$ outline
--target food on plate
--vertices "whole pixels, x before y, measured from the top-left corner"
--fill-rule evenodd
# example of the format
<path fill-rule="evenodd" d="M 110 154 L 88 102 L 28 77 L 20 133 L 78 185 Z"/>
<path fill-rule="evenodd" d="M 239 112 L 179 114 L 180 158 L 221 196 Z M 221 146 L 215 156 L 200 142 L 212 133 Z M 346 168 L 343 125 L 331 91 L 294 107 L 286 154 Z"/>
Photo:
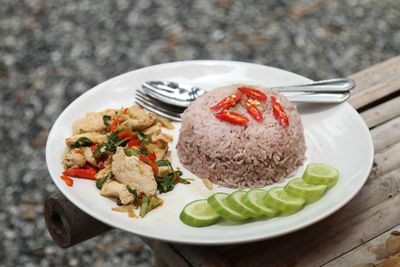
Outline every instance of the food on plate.
<path fill-rule="evenodd" d="M 261 216 L 261 214 L 256 211 L 256 210 L 249 206 L 244 202 L 244 198 L 247 193 L 247 192 L 242 190 L 238 190 L 228 196 L 227 200 L 231 208 L 244 215 L 249 218 L 256 218 Z"/>
<path fill-rule="evenodd" d="M 278 211 L 266 205 L 265 205 L 264 201 L 267 191 L 262 189 L 256 188 L 258 189 L 253 189 L 249 190 L 243 198 L 243 203 L 253 210 L 257 213 L 258 217 L 263 217 L 271 218 L 277 215 Z"/>
<path fill-rule="evenodd" d="M 322 184 L 318 185 L 308 184 L 310 183 L 305 182 L 305 180 L 301 178 L 296 178 L 298 179 L 290 180 L 285 187 L 285 191 L 286 191 L 295 196 L 305 199 L 306 203 L 311 203 L 316 201 L 322 197 L 327 189 L 327 186 Z"/>
<path fill-rule="evenodd" d="M 200 227 L 207 226 L 213 224 L 218 221 L 220 217 L 211 207 L 206 199 L 197 200 L 190 203 L 185 206 L 180 215 L 180 219 L 186 224 L 195 227 Z"/>
<path fill-rule="evenodd" d="M 329 188 L 330 188 L 335 185 L 338 179 L 339 175 L 339 173 L 337 169 L 333 167 L 326 164 L 316 163 L 312 164 L 309 164 L 306 169 L 303 177 L 306 182 L 310 184 L 317 185 L 325 185 Z"/>
<path fill-rule="evenodd" d="M 274 209 L 279 211 L 280 215 L 289 215 L 295 213 L 304 207 L 305 201 L 303 198 L 297 197 L 285 191 L 283 187 L 274 187 L 268 191 L 264 199 L 265 205 L 269 206 Z"/>
<path fill-rule="evenodd" d="M 268 190 L 256 188 L 248 191 L 238 190 L 230 194 L 218 192 L 212 195 L 207 199 L 194 201 L 185 206 L 180 215 L 181 221 L 189 226 L 198 227 L 207 226 L 217 222 L 219 216 L 228 221 L 244 221 L 249 219 L 272 218 L 276 216 L 287 216 L 295 213 L 299 211 L 306 205 L 314 202 L 321 198 L 329 187 L 326 185 L 315 185 L 309 184 L 305 181 L 305 177 L 309 177 L 309 173 L 307 173 L 307 168 L 302 177 L 291 180 L 285 187 L 274 187 Z M 319 165 L 319 181 L 327 182 L 322 178 L 329 178 L 332 174 L 329 172 L 334 168 L 326 164 L 309 164 L 308 166 Z M 201 205 L 193 203 L 202 203 Z M 337 179 L 339 175 L 337 172 Z"/>
<path fill-rule="evenodd" d="M 207 199 L 208 202 L 212 209 L 223 218 L 227 220 L 234 221 L 241 221 L 249 218 L 249 217 L 233 208 L 228 202 L 228 200 L 229 194 L 225 193 L 215 193 Z"/>
<path fill-rule="evenodd" d="M 183 165 L 201 178 L 206 178 L 214 183 L 233 188 L 261 187 L 278 181 L 290 174 L 304 163 L 306 149 L 302 122 L 295 105 L 278 92 L 267 88 L 238 85 L 217 88 L 196 99 L 183 114 L 177 149 L 179 158 Z"/>
<path fill-rule="evenodd" d="M 65 140 L 67 146 L 62 160 L 64 168 L 61 178 L 69 186 L 73 185 L 72 177 L 93 180 L 101 195 L 107 197 L 116 198 L 118 205 L 125 206 L 113 210 L 127 212 L 134 218 L 134 209 L 139 208 L 141 217 L 164 202 L 157 194 L 172 191 L 177 183 L 190 183 L 181 177 L 182 172 L 173 168 L 169 160 L 168 145 L 172 140 L 172 136 L 162 132 L 162 126 L 171 128 L 172 124 L 164 118 L 160 118 L 136 105 L 127 108 L 117 109 L 109 109 L 99 112 L 91 112 L 74 122 L 72 128 L 73 135 Z"/>

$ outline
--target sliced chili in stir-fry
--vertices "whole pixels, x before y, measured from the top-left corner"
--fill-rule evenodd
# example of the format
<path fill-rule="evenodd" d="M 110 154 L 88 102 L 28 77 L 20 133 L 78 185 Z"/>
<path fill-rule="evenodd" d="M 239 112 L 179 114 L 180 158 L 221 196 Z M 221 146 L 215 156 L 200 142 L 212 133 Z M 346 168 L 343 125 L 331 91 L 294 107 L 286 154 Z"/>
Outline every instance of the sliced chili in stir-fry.
<path fill-rule="evenodd" d="M 73 185 L 73 179 L 66 175 L 62 174 L 60 177 L 66 184 L 67 186 L 72 187 Z"/>
<path fill-rule="evenodd" d="M 89 169 L 75 168 L 71 168 L 66 170 L 63 172 L 63 175 L 70 176 L 74 177 L 87 179 L 92 180 L 96 180 L 96 178 L 95 176 L 97 172 L 95 169 Z"/>

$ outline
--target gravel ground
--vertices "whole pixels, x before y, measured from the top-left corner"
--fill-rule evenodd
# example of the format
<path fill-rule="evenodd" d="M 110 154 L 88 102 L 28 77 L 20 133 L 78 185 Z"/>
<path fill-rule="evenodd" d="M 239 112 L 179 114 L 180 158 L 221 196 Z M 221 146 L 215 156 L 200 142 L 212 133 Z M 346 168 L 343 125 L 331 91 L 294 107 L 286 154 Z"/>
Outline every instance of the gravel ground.
<path fill-rule="evenodd" d="M 84 0 L 64 1 L 58 0 L 50 1 L 28 0 L 24 1 L 2 0 L 0 8 L 0 139 L 6 151 L 0 159 L 0 266 L 150 266 L 155 261 L 152 252 L 137 236 L 116 230 L 66 250 L 58 248 L 52 241 L 46 229 L 42 215 L 44 198 L 58 191 L 48 176 L 44 158 L 44 147 L 48 132 L 52 124 L 63 109 L 78 96 L 95 85 L 114 76 L 137 68 L 165 62 L 194 59 L 222 59 L 252 62 L 283 68 L 316 79 L 322 79 L 348 75 L 376 63 L 400 54 L 400 4 L 399 0 L 375 1 L 371 0 L 293 1 L 284 0 L 275 1 L 250 0 L 246 1 L 218 0 L 178 1 L 174 0 L 154 1 L 145 0 L 131 1 L 92 1 Z"/>

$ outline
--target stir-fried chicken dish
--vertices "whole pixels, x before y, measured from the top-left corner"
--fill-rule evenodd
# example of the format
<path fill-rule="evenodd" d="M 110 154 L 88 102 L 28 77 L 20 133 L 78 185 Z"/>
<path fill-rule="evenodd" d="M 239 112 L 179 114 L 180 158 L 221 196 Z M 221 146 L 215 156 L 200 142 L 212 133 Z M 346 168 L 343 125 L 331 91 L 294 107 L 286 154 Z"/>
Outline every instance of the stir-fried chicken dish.
<path fill-rule="evenodd" d="M 134 105 L 128 108 L 116 109 L 109 109 L 99 112 L 89 112 L 86 116 L 75 121 L 72 127 L 73 136 L 66 138 L 65 142 L 67 147 L 63 157 L 64 172 L 60 177 L 71 187 L 73 183 L 71 177 L 89 179 L 94 181 L 102 196 L 115 198 L 120 206 L 116 211 L 126 211 L 134 217 L 134 209 L 139 209 L 141 218 L 151 210 L 161 205 L 163 201 L 158 195 L 172 190 L 177 183 L 190 183 L 181 177 L 182 173 L 178 170 L 174 170 L 169 160 L 168 143 L 172 141 L 172 136 L 162 132 L 162 127 L 171 128 L 172 126 L 168 120 L 156 116 L 137 105 Z"/>

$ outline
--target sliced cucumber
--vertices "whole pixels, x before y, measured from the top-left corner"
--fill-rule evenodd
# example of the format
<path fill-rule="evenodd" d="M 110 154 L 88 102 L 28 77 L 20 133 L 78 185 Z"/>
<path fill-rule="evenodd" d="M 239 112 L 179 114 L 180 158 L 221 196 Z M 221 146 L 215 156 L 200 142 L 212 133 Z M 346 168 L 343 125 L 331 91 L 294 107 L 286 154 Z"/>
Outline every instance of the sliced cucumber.
<path fill-rule="evenodd" d="M 285 191 L 295 196 L 305 199 L 307 204 L 314 202 L 318 200 L 323 196 L 327 189 L 327 185 L 313 185 L 309 184 L 306 182 L 301 178 L 297 178 L 289 182 L 285 187 Z"/>
<path fill-rule="evenodd" d="M 253 209 L 252 209 L 243 203 L 243 198 L 246 194 L 246 192 L 242 190 L 239 190 L 232 193 L 227 197 L 227 201 L 230 207 L 241 214 L 247 217 L 250 217 L 255 218 L 260 217 L 258 213 Z"/>
<path fill-rule="evenodd" d="M 180 218 L 182 222 L 190 226 L 199 227 L 208 226 L 215 223 L 220 217 L 211 207 L 206 199 L 196 200 L 186 205 L 180 214 Z"/>
<path fill-rule="evenodd" d="M 214 210 L 217 213 L 222 217 L 227 220 L 236 221 L 241 221 L 247 219 L 248 217 L 238 212 L 231 207 L 228 203 L 227 199 L 229 195 L 225 193 L 215 193 L 207 199 L 207 200 L 209 204 Z"/>
<path fill-rule="evenodd" d="M 256 211 L 258 215 L 258 217 L 264 216 L 268 217 L 272 217 L 276 216 L 279 210 L 278 209 L 274 209 L 265 205 L 263 201 L 266 195 L 267 191 L 266 191 L 262 189 L 251 189 L 253 190 L 249 190 L 243 198 L 243 203 L 250 208 Z"/>
<path fill-rule="evenodd" d="M 285 192 L 283 187 L 277 187 L 270 189 L 267 193 L 264 199 L 264 203 L 269 206 L 273 208 L 281 211 L 281 215 L 289 215 L 295 213 L 303 208 L 305 201 L 304 199 L 290 195 L 286 192 Z"/>
<path fill-rule="evenodd" d="M 220 217 L 211 207 L 208 203 L 206 199 L 196 200 L 191 202 L 184 207 L 179 217 L 183 223 L 190 226 L 199 227 L 207 226 L 215 223 Z"/>
<path fill-rule="evenodd" d="M 322 185 L 327 185 L 328 190 L 329 189 L 334 186 L 337 182 L 339 177 L 339 173 L 337 169 L 329 165 L 320 163 L 312 163 L 307 166 L 305 171 L 303 175 L 303 179 L 309 184 L 318 185 L 324 184 Z"/>

